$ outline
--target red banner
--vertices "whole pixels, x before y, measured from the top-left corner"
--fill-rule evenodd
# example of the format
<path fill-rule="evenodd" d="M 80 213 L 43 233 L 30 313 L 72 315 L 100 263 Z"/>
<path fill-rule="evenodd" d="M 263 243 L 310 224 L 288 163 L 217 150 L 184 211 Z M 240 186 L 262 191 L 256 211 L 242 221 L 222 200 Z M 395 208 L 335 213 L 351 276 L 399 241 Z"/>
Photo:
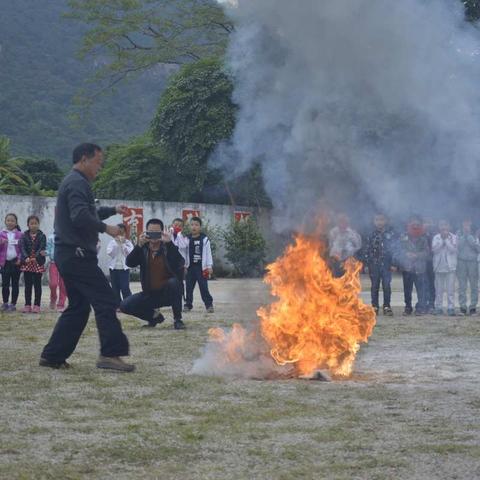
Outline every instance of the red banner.
<path fill-rule="evenodd" d="M 182 212 L 182 218 L 185 222 L 189 221 L 192 217 L 200 217 L 200 210 L 190 209 L 183 209 Z"/>
<path fill-rule="evenodd" d="M 235 222 L 238 222 L 246 219 L 251 216 L 251 212 L 245 211 L 235 211 L 234 214 Z"/>
<path fill-rule="evenodd" d="M 135 245 L 137 241 L 138 237 L 143 231 L 144 226 L 143 215 L 143 208 L 129 208 L 129 213 L 123 216 L 123 222 L 125 226 L 127 231 L 127 235 L 130 239 L 133 244 Z"/>

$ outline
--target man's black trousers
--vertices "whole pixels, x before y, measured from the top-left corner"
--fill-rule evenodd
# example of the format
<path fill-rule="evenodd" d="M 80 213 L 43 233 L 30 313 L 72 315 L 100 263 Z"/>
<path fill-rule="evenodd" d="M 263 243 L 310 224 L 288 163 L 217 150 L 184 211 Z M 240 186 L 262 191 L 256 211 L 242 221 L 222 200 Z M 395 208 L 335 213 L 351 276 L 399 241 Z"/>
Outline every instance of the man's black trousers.
<path fill-rule="evenodd" d="M 116 315 L 117 302 L 107 279 L 99 267 L 96 255 L 85 253 L 83 257 L 76 255 L 74 250 L 62 250 L 57 247 L 55 254 L 55 262 L 64 281 L 68 297 L 68 307 L 59 318 L 49 341 L 43 350 L 42 357 L 52 362 L 63 362 L 72 354 L 88 321 L 91 305 L 94 310 L 100 341 L 100 351 L 102 356 L 111 357 L 129 355 L 129 345 L 127 337 L 123 333 L 121 325 Z"/>
<path fill-rule="evenodd" d="M 174 320 L 180 320 L 182 317 L 182 282 L 175 277 L 169 279 L 167 283 L 162 289 L 148 292 L 141 292 L 130 296 L 123 300 L 120 306 L 120 310 L 124 313 L 131 315 L 146 321 L 152 324 L 155 313 L 154 309 L 167 306 L 172 306 Z"/>

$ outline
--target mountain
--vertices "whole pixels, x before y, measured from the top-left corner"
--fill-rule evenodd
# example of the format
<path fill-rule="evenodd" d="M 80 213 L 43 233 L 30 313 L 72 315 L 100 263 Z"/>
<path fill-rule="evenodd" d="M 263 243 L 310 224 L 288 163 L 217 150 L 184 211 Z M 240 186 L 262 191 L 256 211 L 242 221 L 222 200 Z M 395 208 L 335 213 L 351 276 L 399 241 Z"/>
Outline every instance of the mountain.
<path fill-rule="evenodd" d="M 68 9 L 66 0 L 7 0 L 0 2 L 0 135 L 6 135 L 12 139 L 12 149 L 15 154 L 25 154 L 53 158 L 61 165 L 69 165 L 72 148 L 82 141 L 93 141 L 103 145 L 125 141 L 129 138 L 144 132 L 152 119 L 168 74 L 161 69 L 147 73 L 119 86 L 115 91 L 97 97 L 85 116 L 78 118 L 79 106 L 75 104 L 75 96 L 83 89 L 94 89 L 87 81 L 95 71 L 94 59 L 79 60 L 76 56 L 86 27 L 72 20 L 64 19 L 63 15 Z"/>

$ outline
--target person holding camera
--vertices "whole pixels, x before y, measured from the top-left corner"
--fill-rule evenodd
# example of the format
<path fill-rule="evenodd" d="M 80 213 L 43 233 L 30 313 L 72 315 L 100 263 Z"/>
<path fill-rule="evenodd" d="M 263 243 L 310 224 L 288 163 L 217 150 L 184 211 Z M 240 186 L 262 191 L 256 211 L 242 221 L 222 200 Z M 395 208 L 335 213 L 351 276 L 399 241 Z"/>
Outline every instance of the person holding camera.
<path fill-rule="evenodd" d="M 141 280 L 142 292 L 130 296 L 122 301 L 120 308 L 121 312 L 137 317 L 147 322 L 146 328 L 152 328 L 166 320 L 161 313 L 156 313 L 155 310 L 161 307 L 172 306 L 175 330 L 180 330 L 186 328 L 182 318 L 182 287 L 184 267 L 184 260 L 177 247 L 172 241 L 171 234 L 164 229 L 163 221 L 154 218 L 149 220 L 146 225 L 146 231 L 140 235 L 137 244 L 126 259 L 126 265 L 131 268 L 139 266 Z"/>
<path fill-rule="evenodd" d="M 115 238 L 121 233 L 117 225 L 106 225 L 102 220 L 114 215 L 128 213 L 128 208 L 124 205 L 96 208 L 91 182 L 95 179 L 103 164 L 103 151 L 97 144 L 85 143 L 76 147 L 73 152 L 73 169 L 64 179 L 59 187 L 55 220 L 55 243 L 54 260 L 65 284 L 69 301 L 68 306 L 60 316 L 48 343 L 44 348 L 39 362 L 40 366 L 54 368 L 69 368 L 67 360 L 74 351 L 82 333 L 88 322 L 91 306 L 94 310 L 100 341 L 100 355 L 96 364 L 97 368 L 108 369 L 132 373 L 136 366 L 124 362 L 121 357 L 129 355 L 129 344 L 116 315 L 117 301 L 108 280 L 98 265 L 97 246 L 99 233 L 105 233 Z"/>
<path fill-rule="evenodd" d="M 110 279 L 111 285 L 117 300 L 118 305 L 120 305 L 121 301 L 132 294 L 129 284 L 129 279 L 130 271 L 126 263 L 126 258 L 134 248 L 133 245 L 126 236 L 126 228 L 124 224 L 121 223 L 117 225 L 120 231 L 120 234 L 110 241 L 107 247 L 107 254 L 110 258 L 109 266 L 110 274 Z"/>

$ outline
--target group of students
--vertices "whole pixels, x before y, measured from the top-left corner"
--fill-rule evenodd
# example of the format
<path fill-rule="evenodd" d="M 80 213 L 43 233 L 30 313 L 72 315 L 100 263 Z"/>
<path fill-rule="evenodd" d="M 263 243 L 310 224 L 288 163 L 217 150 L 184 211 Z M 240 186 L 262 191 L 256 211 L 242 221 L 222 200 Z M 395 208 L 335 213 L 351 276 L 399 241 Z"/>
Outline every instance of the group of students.
<path fill-rule="evenodd" d="M 30 215 L 27 220 L 27 230 L 22 233 L 16 213 L 8 213 L 5 218 L 5 227 L 0 233 L 0 265 L 2 280 L 2 292 L 3 302 L 0 309 L 4 313 L 16 311 L 19 294 L 20 275 L 23 271 L 25 288 L 25 306 L 21 309 L 22 313 L 41 313 L 42 277 L 46 270 L 48 259 L 48 273 L 50 292 L 50 309 L 60 312 L 64 310 L 67 296 L 65 286 L 54 261 L 54 234 L 49 235 L 48 239 L 40 229 L 40 222 L 38 216 Z M 213 299 L 208 288 L 208 279 L 212 273 L 213 262 L 209 238 L 202 231 L 202 220 L 198 217 L 193 217 L 189 223 L 191 234 L 183 235 L 184 221 L 178 217 L 173 221 L 170 230 L 174 243 L 184 260 L 184 274 L 186 282 L 186 291 L 184 311 L 190 311 L 193 307 L 193 294 L 196 283 L 198 282 L 202 299 L 208 312 L 213 312 Z M 128 265 L 127 259 L 135 247 L 128 238 L 125 226 L 119 223 L 120 234 L 108 242 L 107 251 L 109 259 L 110 282 L 120 310 L 121 302 L 133 294 L 130 289 L 130 267 L 139 265 Z"/>
<path fill-rule="evenodd" d="M 16 311 L 19 294 L 19 283 L 21 274 L 23 271 L 25 290 L 25 305 L 22 310 L 23 313 L 40 313 L 42 293 L 42 277 L 46 270 L 47 258 L 49 261 L 50 308 L 61 312 L 65 309 L 66 293 L 65 287 L 54 261 L 54 238 L 52 234 L 47 238 L 40 228 L 40 221 L 37 215 L 30 215 L 27 220 L 27 229 L 23 233 L 18 223 L 18 216 L 13 213 L 8 213 L 5 218 L 5 228 L 0 231 L 0 265 L 2 281 L 2 303 L 0 311 L 7 313 Z M 33 305 L 31 296 L 34 291 Z"/>
<path fill-rule="evenodd" d="M 383 313 L 389 316 L 393 315 L 391 304 L 391 290 L 392 272 L 397 271 L 402 273 L 405 307 L 403 315 L 445 314 L 444 305 L 446 296 L 447 315 L 452 316 L 458 315 L 455 309 L 455 294 L 456 282 L 458 278 L 458 296 L 461 315 L 475 315 L 478 301 L 480 246 L 479 234 L 473 231 L 471 218 L 464 218 L 458 231 L 454 233 L 448 221 L 440 220 L 436 226 L 430 221 L 424 221 L 419 215 L 413 215 L 409 218 L 404 232 L 399 233 L 389 224 L 386 216 L 382 213 L 377 213 L 373 218 L 374 227 L 363 243 L 360 234 L 350 227 L 348 216 L 342 214 L 337 217 L 337 224 L 329 233 L 329 254 L 332 264 L 332 270 L 335 275 L 342 275 L 344 261 L 350 257 L 355 257 L 363 262 L 371 280 L 371 302 L 377 314 L 380 310 L 379 297 L 380 284 L 383 289 Z M 414 287 L 417 295 L 417 303 L 412 306 L 412 295 Z M 470 290 L 470 300 L 466 299 L 468 286 Z"/>

